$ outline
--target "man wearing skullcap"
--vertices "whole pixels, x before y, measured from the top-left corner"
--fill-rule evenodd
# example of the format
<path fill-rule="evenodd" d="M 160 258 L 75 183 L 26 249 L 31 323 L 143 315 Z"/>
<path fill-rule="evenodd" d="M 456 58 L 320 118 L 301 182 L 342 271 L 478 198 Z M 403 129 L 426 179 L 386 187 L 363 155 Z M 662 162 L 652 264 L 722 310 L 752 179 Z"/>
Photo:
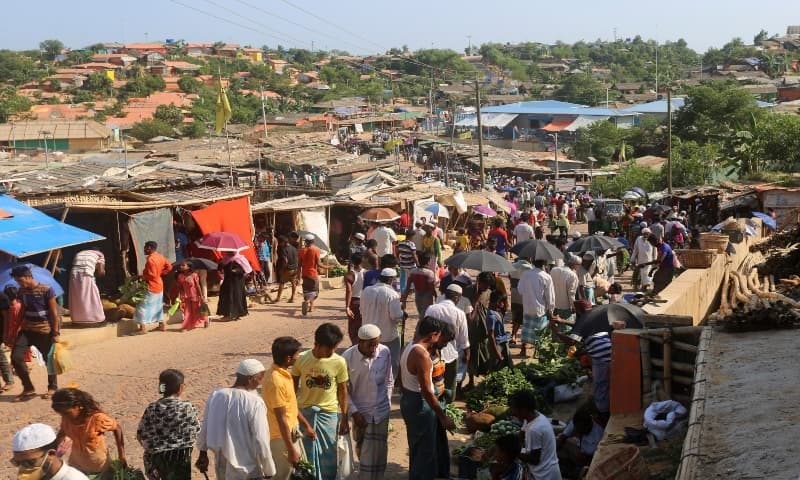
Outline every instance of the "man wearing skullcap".
<path fill-rule="evenodd" d="M 206 404 L 202 427 L 197 440 L 197 446 L 200 452 L 196 465 L 201 472 L 207 472 L 209 467 L 208 450 L 212 451 L 215 456 L 216 478 L 222 480 L 245 480 L 272 477 L 276 471 L 270 447 L 270 434 L 265 403 L 256 391 L 265 376 L 265 366 L 255 358 L 241 361 L 236 371 L 236 379 L 232 387 L 217 389 L 210 395 Z"/>
<path fill-rule="evenodd" d="M 342 355 L 347 363 L 349 371 L 349 379 L 348 388 L 349 414 L 353 421 L 352 432 L 360 465 L 358 478 L 362 480 L 378 480 L 384 477 L 388 454 L 388 445 L 389 417 L 391 406 L 391 395 L 394 383 L 391 354 L 389 348 L 381 344 L 381 331 L 375 324 L 363 324 L 358 331 L 358 343 L 347 349 Z"/>
<path fill-rule="evenodd" d="M 565 266 L 558 266 L 551 269 L 550 274 L 552 278 L 555 294 L 555 307 L 554 312 L 557 317 L 562 320 L 569 321 L 573 320 L 573 305 L 575 301 L 579 285 L 579 280 L 576 271 L 582 262 L 580 258 L 570 253 Z"/>
<path fill-rule="evenodd" d="M 470 347 L 468 327 L 466 313 L 457 306 L 463 295 L 463 288 L 457 283 L 452 283 L 447 288 L 442 299 L 427 308 L 423 317 L 431 317 L 448 324 L 453 328 L 455 336 L 441 351 L 441 357 L 445 365 L 445 388 L 449 390 L 450 400 L 455 398 L 457 382 L 458 363 L 468 364 L 470 356 Z"/>
<path fill-rule="evenodd" d="M 32 479 L 69 480 L 88 480 L 88 477 L 76 469 L 67 465 L 55 452 L 58 447 L 56 433 L 51 426 L 39 423 L 28 425 L 15 433 L 12 441 L 13 456 L 10 462 L 18 469 L 17 478 Z"/>
<path fill-rule="evenodd" d="M 374 324 L 381 330 L 381 343 L 390 349 L 392 366 L 393 378 L 397 376 L 401 351 L 401 337 L 406 315 L 401 304 L 400 295 L 392 288 L 392 283 L 397 275 L 396 270 L 392 268 L 384 268 L 380 273 L 379 280 L 377 284 L 364 288 L 361 295 L 361 311 L 363 324 Z M 401 326 L 399 333 L 397 327 Z"/>
<path fill-rule="evenodd" d="M 636 238 L 631 255 L 631 263 L 636 266 L 635 275 L 637 277 L 633 283 L 641 287 L 642 290 L 645 290 L 652 285 L 653 281 L 650 275 L 652 265 L 645 265 L 653 261 L 656 257 L 656 249 L 647 241 L 652 231 L 646 226 L 641 229 L 641 234 Z"/>

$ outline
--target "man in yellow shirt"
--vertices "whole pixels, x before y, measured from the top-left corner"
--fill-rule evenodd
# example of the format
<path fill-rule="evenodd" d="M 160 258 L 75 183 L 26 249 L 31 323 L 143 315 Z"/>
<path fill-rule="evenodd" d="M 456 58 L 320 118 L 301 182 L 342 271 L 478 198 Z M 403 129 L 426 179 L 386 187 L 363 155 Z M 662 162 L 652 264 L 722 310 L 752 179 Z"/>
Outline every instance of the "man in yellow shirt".
<path fill-rule="evenodd" d="M 272 349 L 273 365 L 264 377 L 262 392 L 263 398 L 267 406 L 270 436 L 270 445 L 277 473 L 272 478 L 278 480 L 289 480 L 293 469 L 304 456 L 299 427 L 301 422 L 307 435 L 312 441 L 315 437 L 312 427 L 299 412 L 294 384 L 289 368 L 294 365 L 298 357 L 301 346 L 300 342 L 292 337 L 280 337 L 273 340 Z"/>
<path fill-rule="evenodd" d="M 339 327 L 331 323 L 324 323 L 318 327 L 315 333 L 313 349 L 300 354 L 292 369 L 292 373 L 298 393 L 297 402 L 302 415 L 313 425 L 316 440 L 305 437 L 303 443 L 307 457 L 314 466 L 319 480 L 335 480 L 337 473 L 337 433 L 343 435 L 349 433 L 347 384 L 349 379 L 348 367 L 344 358 L 334 352 L 343 339 L 343 333 Z"/>

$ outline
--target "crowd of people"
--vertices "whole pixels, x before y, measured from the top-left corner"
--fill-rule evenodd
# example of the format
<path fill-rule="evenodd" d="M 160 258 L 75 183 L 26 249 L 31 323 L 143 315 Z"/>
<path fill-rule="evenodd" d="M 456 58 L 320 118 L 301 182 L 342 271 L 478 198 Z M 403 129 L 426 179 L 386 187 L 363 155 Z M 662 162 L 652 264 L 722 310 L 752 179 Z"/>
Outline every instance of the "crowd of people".
<path fill-rule="evenodd" d="M 410 479 L 449 478 L 451 471 L 447 435 L 455 426 L 444 410 L 462 393 L 474 387 L 479 377 L 504 368 L 513 368 L 512 347 L 524 358 L 535 355 L 543 334 L 580 348 L 591 364 L 592 402 L 580 409 L 566 431 L 558 438 L 530 392 L 517 392 L 508 400 L 513 416 L 522 423 L 523 437 L 498 439 L 493 460 L 493 479 L 577 477 L 567 469 L 587 466 L 609 414 L 611 330 L 588 331 L 581 322 L 596 304 L 626 301 L 620 284 L 613 278 L 628 266 L 635 270 L 637 287 L 659 293 L 669 284 L 679 266 L 672 249 L 692 242 L 686 212 L 627 207 L 608 232 L 622 247 L 585 251 L 578 257 L 567 249 L 583 237 L 570 229 L 571 224 L 596 218 L 591 198 L 581 193 L 556 194 L 545 183 L 534 188 L 509 190 L 510 213 L 499 212 L 494 218 L 476 214 L 449 239 L 436 217 L 413 221 L 405 210 L 396 225 L 358 223 L 349 243 L 343 310 L 347 318 L 346 332 L 330 322 L 317 327 L 312 347 L 304 351 L 301 342 L 287 335 L 272 340 L 272 364 L 268 369 L 255 358 L 240 362 L 232 386 L 212 391 L 202 414 L 182 398 L 184 374 L 171 368 L 160 374 L 156 389 L 162 398 L 147 406 L 135 437 L 143 445 L 145 473 L 149 479 L 191 479 L 193 449 L 200 451 L 195 467 L 205 473 L 211 468 L 210 451 L 217 479 L 289 478 L 305 459 L 317 480 L 337 479 L 339 439 L 352 439 L 360 478 L 382 479 L 387 469 L 389 418 L 394 393 L 399 395 L 400 413 L 406 425 Z M 62 419 L 58 431 L 39 423 L 22 428 L 13 439 L 14 461 L 24 478 L 81 479 L 108 472 L 111 467 L 104 433 L 112 433 L 121 465 L 127 464 L 123 431 L 88 393 L 73 388 L 59 389 L 56 374 L 50 374 L 45 396 Z M 289 303 L 301 286 L 303 316 L 313 311 L 320 289 L 321 253 L 312 234 L 273 237 L 268 231 L 255 236 L 258 272 L 240 252 L 225 253 L 217 268 L 222 277 L 217 313 L 222 321 L 246 317 L 248 284 L 277 283 L 277 295 L 264 294 L 268 302 L 282 301 L 283 289 L 290 289 Z M 141 276 L 148 289 L 134 314 L 140 333 L 165 329 L 164 305 L 176 305 L 183 312 L 183 331 L 209 325 L 207 267 L 201 268 L 188 257 L 170 264 L 151 240 L 144 245 L 146 260 Z M 20 287 L 4 292 L 4 342 L 12 348 L 12 369 L 24 385 L 19 401 L 35 395 L 26 364 L 31 346 L 48 353 L 60 339 L 61 315 L 53 288 L 36 280 L 28 267 L 18 267 L 12 272 Z M 466 270 L 445 263 L 446 251 L 485 250 L 509 259 L 514 245 L 531 240 L 551 241 L 563 254 L 551 260 L 517 257 L 508 278 L 487 270 L 473 276 Z M 99 323 L 103 308 L 94 278 L 105 273 L 103 253 L 88 249 L 75 257 L 70 280 L 70 303 L 74 321 Z M 418 320 L 414 331 L 406 331 L 410 300 Z M 0 363 L 6 385 L 13 381 L 7 362 Z M 67 438 L 72 446 L 68 466 L 63 459 Z M 338 354 L 346 334 L 352 346 Z"/>

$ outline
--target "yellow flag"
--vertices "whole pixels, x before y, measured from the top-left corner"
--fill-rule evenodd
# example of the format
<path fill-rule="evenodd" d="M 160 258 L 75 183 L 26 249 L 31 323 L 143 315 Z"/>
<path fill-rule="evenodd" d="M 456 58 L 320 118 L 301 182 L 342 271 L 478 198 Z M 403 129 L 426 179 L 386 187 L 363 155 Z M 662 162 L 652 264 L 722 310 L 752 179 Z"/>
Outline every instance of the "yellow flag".
<path fill-rule="evenodd" d="M 231 119 L 231 109 L 230 104 L 220 77 L 218 85 L 218 95 L 216 105 L 216 109 L 215 128 L 216 134 L 220 134 L 228 121 Z"/>

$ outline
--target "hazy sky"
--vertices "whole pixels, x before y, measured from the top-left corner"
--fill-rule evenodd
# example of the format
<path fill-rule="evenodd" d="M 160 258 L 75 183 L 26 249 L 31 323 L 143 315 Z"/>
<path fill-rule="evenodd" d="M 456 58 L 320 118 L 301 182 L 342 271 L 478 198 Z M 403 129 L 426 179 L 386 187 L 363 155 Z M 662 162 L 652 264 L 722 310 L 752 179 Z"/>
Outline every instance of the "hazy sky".
<path fill-rule="evenodd" d="M 703 51 L 710 46 L 720 46 L 735 36 L 749 42 L 762 27 L 771 33 L 785 33 L 787 24 L 800 24 L 800 11 L 797 0 L 674 0 L 667 1 L 629 0 L 563 0 L 559 1 L 521 0 L 490 1 L 482 0 L 403 0 L 398 2 L 381 0 L 140 0 L 125 2 L 90 0 L 27 0 L 0 0 L 3 24 L 0 34 L 0 49 L 32 49 L 43 39 L 57 38 L 73 49 L 102 41 L 162 41 L 169 38 L 191 41 L 224 41 L 244 44 L 310 48 L 341 49 L 356 53 L 374 53 L 405 44 L 412 49 L 436 47 L 464 50 L 470 34 L 472 43 L 535 41 L 545 42 L 605 39 L 623 38 L 639 35 L 661 41 L 684 38 L 692 48 Z M 217 20 L 191 8 L 199 9 L 239 24 Z M 292 6 L 299 6 L 326 20 L 322 21 Z"/>

